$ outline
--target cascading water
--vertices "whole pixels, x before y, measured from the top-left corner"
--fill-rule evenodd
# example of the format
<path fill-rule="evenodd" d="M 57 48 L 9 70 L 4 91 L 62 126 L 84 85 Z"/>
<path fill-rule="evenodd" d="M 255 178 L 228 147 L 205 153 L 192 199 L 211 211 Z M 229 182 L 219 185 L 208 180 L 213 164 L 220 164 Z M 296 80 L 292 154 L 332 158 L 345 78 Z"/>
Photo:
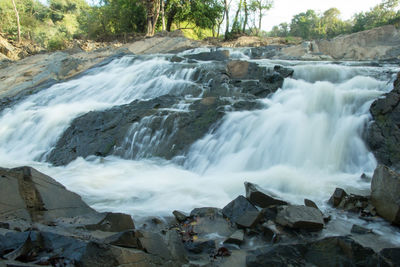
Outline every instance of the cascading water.
<path fill-rule="evenodd" d="M 0 165 L 6 167 L 30 165 L 48 174 L 79 194 L 96 209 L 127 212 L 135 215 L 158 214 L 167 214 L 176 209 L 188 211 L 195 207 L 208 206 L 222 207 L 239 194 L 244 194 L 243 181 L 252 181 L 295 203 L 299 203 L 306 197 L 314 200 L 322 207 L 336 186 L 364 190 L 370 186 L 358 178 L 363 172 L 371 173 L 376 165 L 375 159 L 366 147 L 362 139 L 363 132 L 369 120 L 369 107 L 373 100 L 391 89 L 390 74 L 397 70 L 394 66 L 378 67 L 358 66 L 340 64 L 258 60 L 253 61 L 266 67 L 278 64 L 290 66 L 295 70 L 293 78 L 287 78 L 282 88 L 268 98 L 259 100 L 262 109 L 227 113 L 218 127 L 192 145 L 188 153 L 177 160 L 141 159 L 141 155 L 150 154 L 160 142 L 169 138 L 161 126 L 156 132 L 149 129 L 154 120 L 166 120 L 168 116 L 148 116 L 132 124 L 124 145 L 116 149 L 115 155 L 102 158 L 92 156 L 85 159 L 79 158 L 64 167 L 53 167 L 43 161 L 74 118 L 93 110 L 104 110 L 113 106 L 129 103 L 136 99 L 149 99 L 168 94 L 181 95 L 190 94 L 185 101 L 172 107 L 168 112 L 186 112 L 192 98 L 202 96 L 204 86 L 194 81 L 199 64 L 191 62 L 172 63 L 163 56 L 127 57 L 113 60 L 110 64 L 95 69 L 80 78 L 55 85 L 29 97 L 2 112 L 0 116 Z M 234 54 L 236 59 L 249 60 L 239 51 Z M 180 166 L 173 162 L 184 162 Z"/>

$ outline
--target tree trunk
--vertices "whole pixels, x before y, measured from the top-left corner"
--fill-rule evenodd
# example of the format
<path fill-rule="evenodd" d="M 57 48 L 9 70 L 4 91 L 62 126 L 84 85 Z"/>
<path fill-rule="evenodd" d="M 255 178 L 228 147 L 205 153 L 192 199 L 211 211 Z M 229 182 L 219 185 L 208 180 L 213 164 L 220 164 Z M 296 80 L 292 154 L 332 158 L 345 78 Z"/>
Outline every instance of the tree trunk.
<path fill-rule="evenodd" d="M 166 30 L 165 15 L 165 4 L 164 0 L 161 0 L 161 6 L 162 22 L 162 31 L 165 31 Z"/>
<path fill-rule="evenodd" d="M 226 23 L 225 38 L 226 39 L 229 34 L 229 7 L 228 0 L 224 0 L 225 13 L 226 19 Z"/>
<path fill-rule="evenodd" d="M 238 19 L 240 11 L 241 11 L 242 1 L 242 0 L 239 1 L 238 9 L 235 15 L 232 27 L 232 31 L 238 33 L 240 33 L 240 27 Z"/>
<path fill-rule="evenodd" d="M 261 2 L 260 0 L 259 13 L 259 20 L 258 35 L 262 34 L 261 33 L 262 18 L 262 16 L 263 18 Z"/>
<path fill-rule="evenodd" d="M 244 0 L 244 10 L 245 16 L 243 26 L 242 32 L 245 33 L 248 20 L 248 11 L 247 2 L 248 1 Z"/>
<path fill-rule="evenodd" d="M 154 35 L 156 26 L 160 11 L 160 4 L 159 0 L 146 0 L 147 18 L 147 32 L 146 36 L 152 36 Z"/>
<path fill-rule="evenodd" d="M 13 5 L 16 17 L 17 23 L 18 39 L 18 43 L 22 42 L 21 41 L 21 36 L 20 21 L 19 15 L 15 2 L 15 0 L 12 0 Z"/>
<path fill-rule="evenodd" d="M 177 12 L 177 9 L 176 8 L 172 8 L 168 14 L 167 15 L 167 22 L 166 29 L 169 33 L 171 30 L 171 29 L 175 16 Z"/>

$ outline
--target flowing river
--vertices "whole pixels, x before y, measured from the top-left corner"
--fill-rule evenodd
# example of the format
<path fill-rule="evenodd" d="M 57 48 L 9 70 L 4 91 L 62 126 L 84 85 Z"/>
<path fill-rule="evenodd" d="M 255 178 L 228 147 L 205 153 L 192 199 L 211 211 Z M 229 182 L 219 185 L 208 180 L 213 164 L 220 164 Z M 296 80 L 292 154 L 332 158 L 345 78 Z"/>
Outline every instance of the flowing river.
<path fill-rule="evenodd" d="M 328 209 L 326 202 L 337 186 L 356 193 L 367 193 L 371 184 L 360 179 L 362 172 L 371 176 L 377 163 L 373 155 L 366 146 L 362 137 L 370 119 L 369 108 L 373 100 L 392 89 L 393 75 L 399 70 L 397 66 L 387 65 L 376 67 L 359 63 L 329 63 L 262 60 L 251 60 L 239 51 L 232 51 L 230 56 L 255 62 L 267 68 L 276 65 L 288 66 L 294 69 L 293 77 L 285 79 L 283 86 L 271 96 L 258 100 L 263 108 L 250 111 L 228 111 L 219 125 L 191 146 L 188 153 L 170 160 L 137 156 L 133 158 L 117 156 L 78 158 L 66 166 L 55 167 L 46 162 L 46 158 L 62 134 L 67 129 L 74 118 L 93 110 L 102 110 L 129 103 L 137 99 L 150 99 L 167 94 L 180 94 L 187 91 L 191 92 L 185 99 L 195 99 L 202 95 L 202 85 L 195 83 L 193 76 L 198 66 L 212 66 L 213 62 L 192 63 L 173 63 L 168 60 L 172 55 L 128 56 L 113 60 L 110 64 L 91 70 L 82 77 L 51 86 L 2 111 L 0 115 L 0 166 L 7 167 L 30 165 L 51 176 L 73 191 L 81 195 L 86 202 L 99 211 L 114 211 L 125 212 L 136 216 L 155 215 L 166 215 L 175 209 L 189 211 L 196 207 L 210 206 L 223 207 L 239 194 L 244 194 L 244 181 L 253 182 L 294 203 L 302 203 L 304 198 L 313 199 L 323 209 Z M 133 124 L 127 139 L 128 145 L 123 148 L 126 156 L 134 147 L 147 151 L 168 136 L 161 131 L 152 137 L 146 130 L 145 122 Z M 174 106 L 177 112 L 184 112 L 188 105 L 184 104 Z"/>

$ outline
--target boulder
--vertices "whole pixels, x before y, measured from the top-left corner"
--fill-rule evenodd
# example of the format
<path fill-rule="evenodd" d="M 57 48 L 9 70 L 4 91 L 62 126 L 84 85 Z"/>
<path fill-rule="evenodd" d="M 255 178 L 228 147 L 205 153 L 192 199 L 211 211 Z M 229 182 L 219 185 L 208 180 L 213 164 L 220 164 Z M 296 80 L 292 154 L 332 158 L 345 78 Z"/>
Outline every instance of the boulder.
<path fill-rule="evenodd" d="M 371 184 L 371 197 L 372 203 L 375 207 L 378 214 L 384 218 L 392 223 L 400 225 L 400 175 L 387 167 L 383 165 L 379 165 L 376 169 L 373 176 Z"/>
<path fill-rule="evenodd" d="M 247 218 L 243 218 L 241 217 L 245 217 L 251 213 L 254 215 L 255 214 L 259 212 L 258 209 L 243 196 L 240 195 L 235 199 L 225 206 L 222 210 L 223 215 L 228 218 L 228 219 L 234 223 L 238 222 L 240 220 L 244 220 Z"/>
<path fill-rule="evenodd" d="M 79 157 L 86 157 L 91 155 L 104 156 L 115 154 L 125 158 L 137 158 L 158 157 L 170 159 L 187 151 L 191 144 L 206 134 L 225 114 L 224 108 L 229 102 L 218 98 L 211 102 L 198 100 L 191 104 L 187 112 L 179 112 L 172 110 L 165 110 L 179 103 L 181 99 L 174 96 L 164 96 L 146 101 L 135 101 L 127 105 L 117 106 L 105 111 L 90 112 L 74 120 L 58 141 L 46 160 L 55 165 L 64 165 Z M 162 135 L 155 146 L 147 136 L 152 136 L 162 131 Z M 141 130 L 141 135 L 134 135 Z"/>
<path fill-rule="evenodd" d="M 0 168 L 0 220 L 22 219 L 32 222 L 47 222 L 52 221 L 61 217 L 73 217 L 81 215 L 96 215 L 95 211 L 82 201 L 81 197 L 76 194 L 69 191 L 63 186 L 50 177 L 30 167 L 19 167 L 21 168 L 8 169 Z"/>
<path fill-rule="evenodd" d="M 186 221 L 189 217 L 188 215 L 183 212 L 175 210 L 174 212 L 173 210 L 173 214 L 176 219 L 178 222 L 182 222 Z"/>
<path fill-rule="evenodd" d="M 305 244 L 285 245 L 267 246 L 250 252 L 246 259 L 246 266 L 250 267 L 254 266 L 341 266 L 388 266 L 386 261 L 382 257 L 375 253 L 372 249 L 364 247 L 350 238 L 343 236 L 325 238 L 321 240 L 309 242 Z"/>
<path fill-rule="evenodd" d="M 372 103 L 370 110 L 373 120 L 370 124 L 367 130 L 366 141 L 369 147 L 377 159 L 378 163 L 386 165 L 386 166 L 398 169 L 400 168 L 400 148 L 398 145 L 400 142 L 400 104 L 400 73 L 397 74 L 397 79 L 394 83 L 394 87 L 392 91 L 383 95 L 383 97 L 379 98 Z"/>
<path fill-rule="evenodd" d="M 120 213 L 115 213 L 109 212 L 104 214 L 103 219 L 102 219 L 97 223 L 96 224 L 86 225 L 85 228 L 89 230 L 94 231 L 98 230 L 108 232 L 120 232 L 122 231 L 135 229 L 135 227 L 131 216 L 126 214 Z"/>
<path fill-rule="evenodd" d="M 348 194 L 344 190 L 340 188 L 336 188 L 333 194 L 329 200 L 328 203 L 332 205 L 334 206 L 332 207 L 337 207 Z"/>
<path fill-rule="evenodd" d="M 368 229 L 359 225 L 355 224 L 354 223 L 351 229 L 351 233 L 354 234 L 356 234 L 363 235 L 372 233 L 372 230 L 370 229 Z"/>
<path fill-rule="evenodd" d="M 192 59 L 200 61 L 224 61 L 228 59 L 229 59 L 230 53 L 228 50 L 215 50 L 217 51 L 203 52 L 196 54 L 186 55 L 183 57 L 189 58 L 187 59 Z"/>
<path fill-rule="evenodd" d="M 303 229 L 313 231 L 317 231 L 321 230 L 324 226 L 324 221 L 321 212 L 317 209 L 311 207 L 294 205 L 292 206 L 283 206 L 278 209 L 278 213 L 276 218 L 276 222 L 283 226 L 295 229 Z"/>
<path fill-rule="evenodd" d="M 246 198 L 252 203 L 257 206 L 262 208 L 266 208 L 270 206 L 279 205 L 287 205 L 288 203 L 280 199 L 276 196 L 271 193 L 266 193 L 260 188 L 255 184 L 247 182 L 245 182 L 245 184 Z"/>
<path fill-rule="evenodd" d="M 307 199 L 304 199 L 304 204 L 305 206 L 314 208 L 319 210 L 318 205 L 317 207 L 316 203 L 311 200 Z"/>
<path fill-rule="evenodd" d="M 400 266 L 400 248 L 385 248 L 380 251 L 380 256 L 384 258 L 385 260 L 389 265 L 390 266 Z"/>
<path fill-rule="evenodd" d="M 114 235 L 108 237 L 103 240 L 103 243 L 109 244 L 111 245 L 129 248 L 141 249 L 143 248 L 135 231 L 133 230 L 126 230 L 128 231 L 121 232 Z"/>
<path fill-rule="evenodd" d="M 241 245 L 244 241 L 244 230 L 237 230 L 228 238 L 224 241 L 224 243 L 228 243 L 232 244 Z"/>
<path fill-rule="evenodd" d="M 197 254 L 203 253 L 210 254 L 216 249 L 216 246 L 215 241 L 211 240 L 206 240 L 208 241 L 203 241 L 187 242 L 185 243 L 185 247 L 189 252 Z"/>

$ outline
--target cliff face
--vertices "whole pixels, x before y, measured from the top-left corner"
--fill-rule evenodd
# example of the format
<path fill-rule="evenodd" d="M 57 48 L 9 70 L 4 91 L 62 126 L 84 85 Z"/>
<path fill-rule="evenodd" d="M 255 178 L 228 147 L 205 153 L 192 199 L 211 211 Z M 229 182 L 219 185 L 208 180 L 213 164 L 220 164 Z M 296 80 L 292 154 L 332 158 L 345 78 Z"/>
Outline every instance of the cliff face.
<path fill-rule="evenodd" d="M 400 74 L 399 72 L 397 79 L 394 83 L 394 89 L 383 97 L 376 100 L 374 102 L 371 106 L 370 111 L 373 118 L 373 121 L 369 127 L 367 133 L 367 143 L 377 159 L 379 163 L 381 163 L 393 168 L 400 169 L 400 148 L 399 146 L 400 140 Z"/>
<path fill-rule="evenodd" d="M 392 25 L 387 25 L 382 27 L 347 35 L 339 36 L 331 40 L 321 40 L 310 42 L 306 42 L 301 45 L 286 48 L 282 49 L 283 57 L 294 57 L 302 59 L 323 59 L 346 60 L 377 60 L 400 59 L 400 30 Z"/>

